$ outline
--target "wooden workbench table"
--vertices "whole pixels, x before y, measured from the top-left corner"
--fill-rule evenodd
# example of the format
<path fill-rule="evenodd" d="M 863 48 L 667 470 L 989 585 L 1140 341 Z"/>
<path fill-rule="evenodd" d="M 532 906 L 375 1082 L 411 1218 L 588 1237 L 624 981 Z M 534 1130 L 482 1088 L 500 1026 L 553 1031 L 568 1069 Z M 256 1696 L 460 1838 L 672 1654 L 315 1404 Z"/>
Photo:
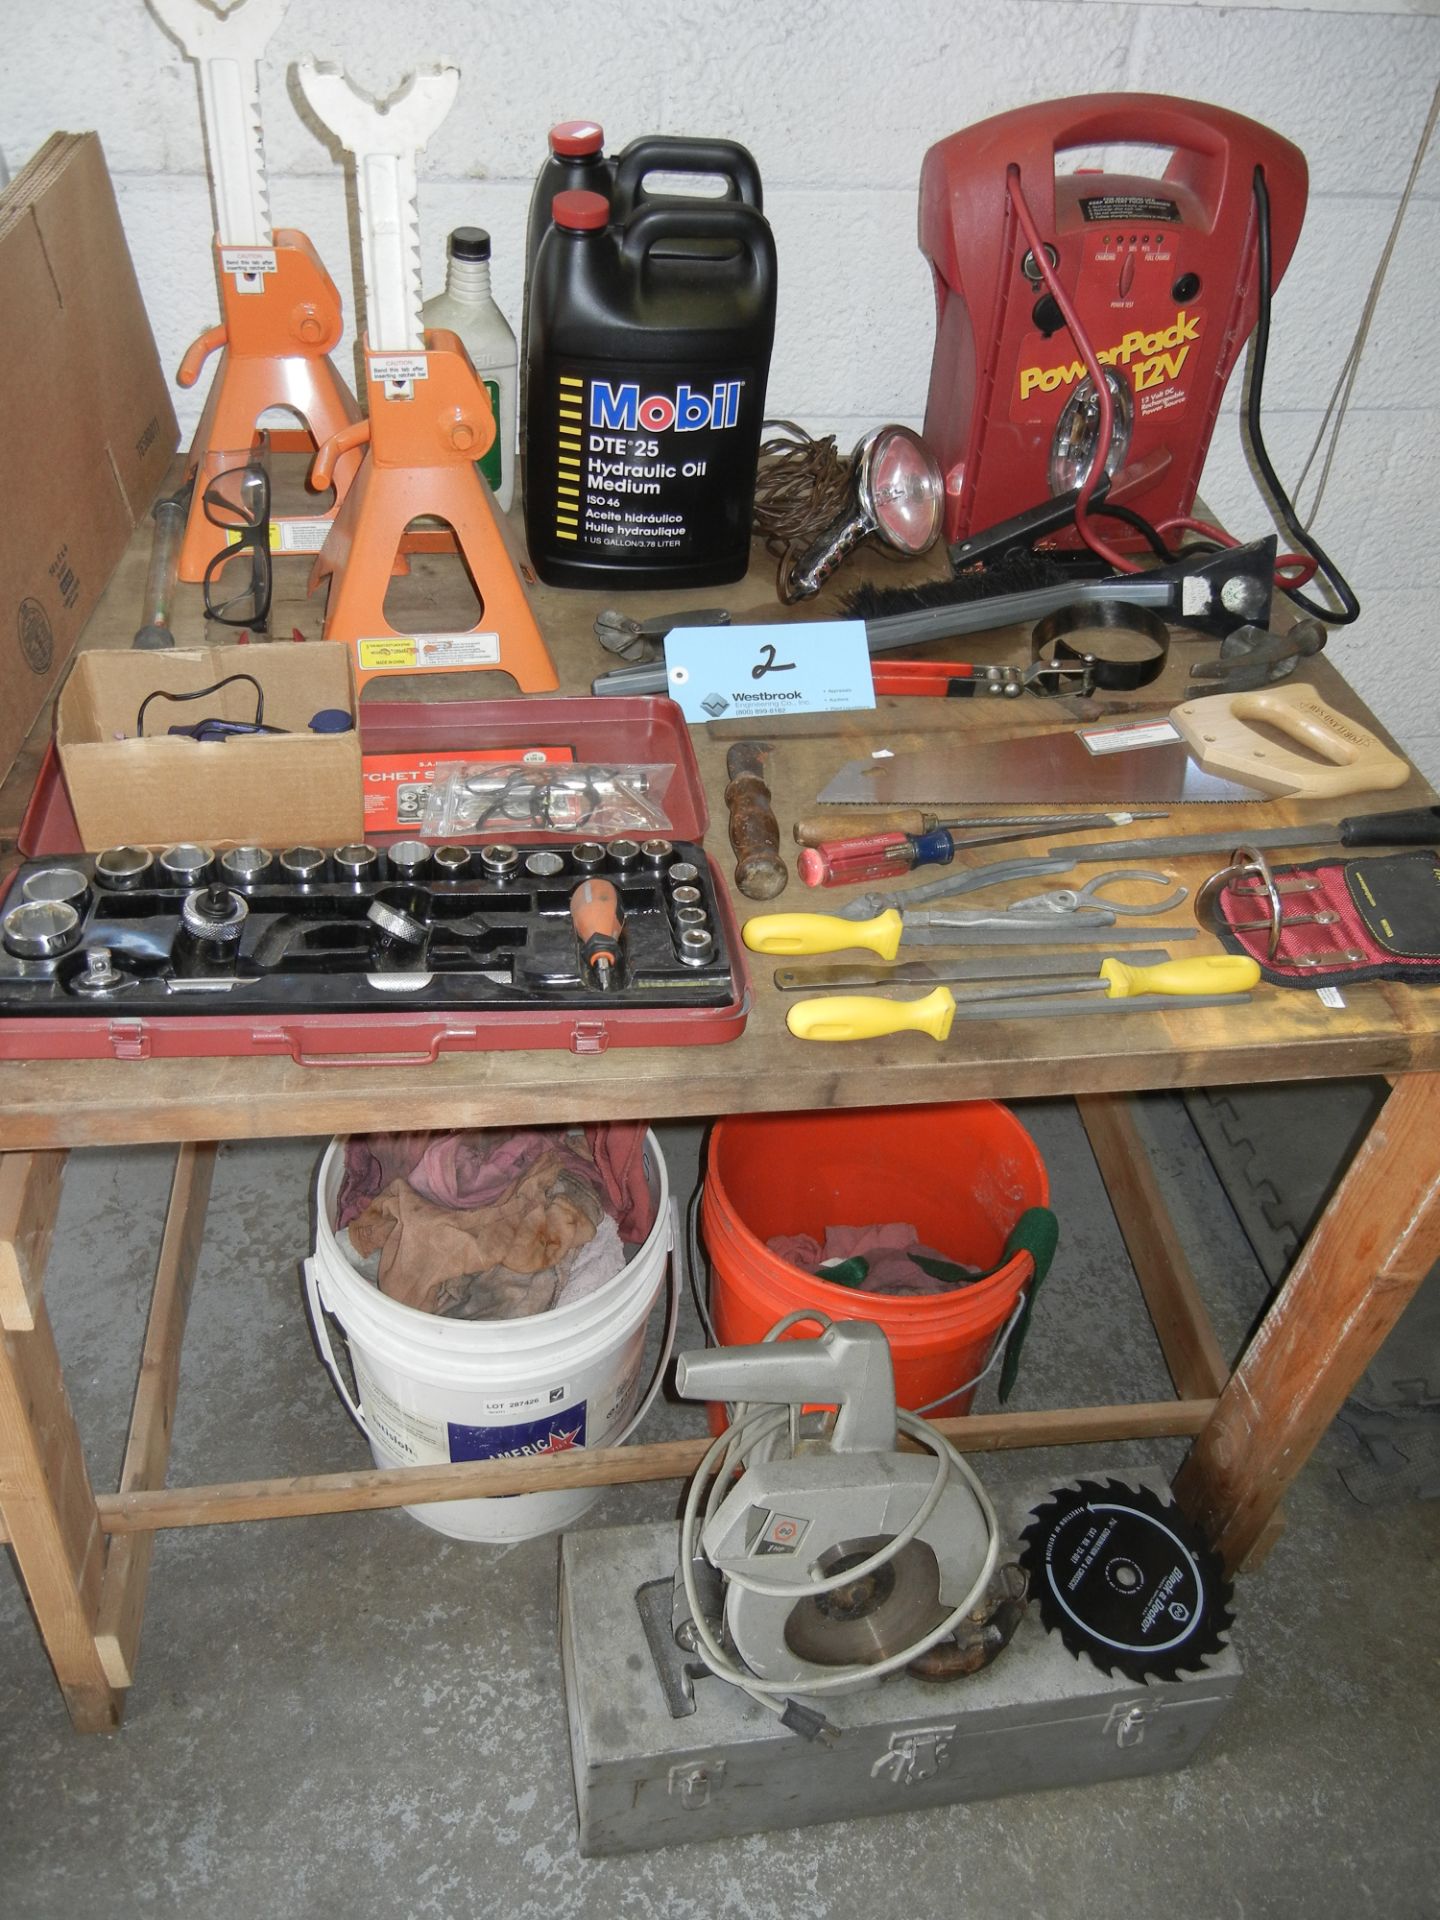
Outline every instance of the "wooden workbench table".
<path fill-rule="evenodd" d="M 635 1446 L 545 1463 L 491 1462 L 186 1489 L 164 1487 L 186 1305 L 201 1235 L 215 1140 L 373 1130 L 665 1117 L 1068 1093 L 1076 1096 L 1118 1210 L 1179 1397 L 1156 1405 L 983 1416 L 939 1424 L 968 1449 L 1168 1434 L 1196 1436 L 1176 1487 L 1235 1566 L 1257 1546 L 1290 1482 L 1440 1249 L 1440 996 L 1379 983 L 1346 990 L 1344 1009 L 1326 1008 L 1313 993 L 1260 989 L 1249 1006 L 1182 1013 L 960 1024 L 943 1047 L 915 1034 L 841 1048 L 791 1039 L 766 965 L 756 961 L 749 1024 L 735 1043 L 674 1049 L 446 1054 L 419 1066 L 367 1061 L 321 1071 L 288 1058 L 39 1062 L 3 1068 L 0 1130 L 0 1516 L 76 1727 L 113 1728 L 132 1677 L 154 1530 L 575 1484 L 675 1477 L 694 1469 L 699 1443 Z M 1232 1378 L 1222 1362 L 1121 1095 L 1142 1089 L 1384 1074 L 1395 1088 Z M 42 1279 L 65 1148 L 154 1141 L 181 1143 L 120 1491 L 97 1498 L 87 1474 L 45 1308 Z M 876 713 L 774 722 L 771 779 L 783 833 L 842 761 L 881 744 L 901 750 L 920 735 L 994 736 L 1076 717 L 1044 700 L 973 702 L 883 699 Z M 612 663 L 589 634 L 598 601 L 540 589 L 535 602 L 567 693 Z M 136 623 L 150 535 L 142 528 L 83 637 L 85 646 L 126 646 Z M 1262 807 L 1174 809 L 1153 831 L 1235 830 L 1307 817 L 1278 800 Z M 445 605 L 453 562 L 422 556 L 404 590 L 429 627 L 470 624 Z M 764 557 L 740 588 L 636 601 L 636 612 L 727 599 L 738 615 L 775 611 Z M 696 748 L 713 816 L 708 846 L 723 852 L 724 753 L 734 728 L 696 731 Z M 303 601 L 304 563 L 280 561 L 272 631 L 318 633 L 319 610 Z M 0 836 L 12 841 L 43 750 L 46 715 L 0 793 Z M 387 698 L 504 694 L 509 680 L 485 674 L 378 687 Z M 1012 633 L 928 650 L 994 660 L 1023 658 L 1024 636 Z M 1160 711 L 1180 697 L 1196 643 L 1183 640 L 1145 710 Z M 1374 724 L 1326 660 L 1307 673 L 1330 702 Z M 1428 803 L 1434 797 L 1418 777 L 1399 792 L 1349 803 L 1353 811 Z M 182 590 L 177 631 L 199 638 L 198 589 Z M 1219 858 L 1170 863 L 1193 889 Z M 828 903 L 793 883 L 776 908 Z M 1188 904 L 1170 922 L 1191 925 Z"/>

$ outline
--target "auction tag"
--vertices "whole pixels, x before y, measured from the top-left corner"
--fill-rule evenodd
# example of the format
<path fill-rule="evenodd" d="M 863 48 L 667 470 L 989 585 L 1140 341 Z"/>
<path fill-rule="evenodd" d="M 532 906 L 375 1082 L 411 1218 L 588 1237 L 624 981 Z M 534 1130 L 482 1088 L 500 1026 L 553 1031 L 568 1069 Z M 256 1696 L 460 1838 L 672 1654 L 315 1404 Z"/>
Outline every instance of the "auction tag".
<path fill-rule="evenodd" d="M 873 709 L 876 703 L 864 622 L 832 621 L 763 624 L 721 628 L 673 628 L 664 640 L 668 692 L 692 724 L 720 718 L 767 717 L 783 713 Z"/>
<path fill-rule="evenodd" d="M 1123 722 L 1077 729 L 1078 736 L 1088 752 L 1099 755 L 1175 743 L 1181 739 L 1180 733 L 1168 719 L 1131 723 Z"/>

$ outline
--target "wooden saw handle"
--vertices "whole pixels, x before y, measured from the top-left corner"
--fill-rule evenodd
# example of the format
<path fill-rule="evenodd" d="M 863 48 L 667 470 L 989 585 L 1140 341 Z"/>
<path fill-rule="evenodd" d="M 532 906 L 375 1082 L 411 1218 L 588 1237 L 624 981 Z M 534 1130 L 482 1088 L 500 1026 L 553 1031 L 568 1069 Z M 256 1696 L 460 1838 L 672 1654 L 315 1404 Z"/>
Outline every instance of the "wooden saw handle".
<path fill-rule="evenodd" d="M 1272 794 L 1319 798 L 1393 789 L 1404 784 L 1412 772 L 1407 762 L 1386 748 L 1372 733 L 1327 705 L 1309 685 L 1287 683 L 1235 695 L 1218 695 L 1187 702 L 1171 711 L 1170 718 L 1187 742 L 1193 757 L 1205 771 L 1227 776 Z M 1277 745 L 1247 722 L 1263 721 L 1317 753 L 1326 765 Z"/>

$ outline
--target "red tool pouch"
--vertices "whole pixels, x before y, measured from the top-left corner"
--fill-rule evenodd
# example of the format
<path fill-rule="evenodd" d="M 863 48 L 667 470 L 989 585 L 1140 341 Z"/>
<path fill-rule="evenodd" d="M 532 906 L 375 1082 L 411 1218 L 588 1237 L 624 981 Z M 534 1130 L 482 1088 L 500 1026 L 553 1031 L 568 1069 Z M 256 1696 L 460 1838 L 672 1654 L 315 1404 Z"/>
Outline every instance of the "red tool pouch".
<path fill-rule="evenodd" d="M 1271 870 L 1261 859 L 1240 860 L 1204 887 L 1196 907 L 1230 951 L 1247 954 L 1260 964 L 1264 978 L 1274 985 L 1295 987 L 1383 979 L 1413 984 L 1440 983 L 1440 851 L 1418 850 L 1376 859 L 1325 861 Z"/>

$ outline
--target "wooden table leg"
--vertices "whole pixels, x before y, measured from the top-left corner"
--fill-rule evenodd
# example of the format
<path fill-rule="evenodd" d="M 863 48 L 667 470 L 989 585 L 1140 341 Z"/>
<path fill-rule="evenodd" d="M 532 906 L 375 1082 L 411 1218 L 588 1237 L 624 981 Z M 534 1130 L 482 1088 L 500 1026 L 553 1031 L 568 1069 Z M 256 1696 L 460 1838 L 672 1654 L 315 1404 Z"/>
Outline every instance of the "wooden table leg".
<path fill-rule="evenodd" d="M 179 1148 L 153 1292 L 129 1434 L 120 1479 L 120 1492 L 163 1488 L 169 1458 L 185 1323 L 201 1249 L 216 1152 L 215 1144 L 186 1143 Z M 154 1545 L 153 1534 L 112 1537 L 106 1561 L 96 1631 L 100 1654 L 110 1681 L 118 1688 L 132 1685 Z"/>
<path fill-rule="evenodd" d="M 49 1155 L 6 1156 L 4 1162 L 30 1160 L 28 1169 L 6 1165 L 0 1189 L 17 1180 L 25 1192 L 17 1195 L 10 1217 L 23 1225 L 1 1266 L 25 1278 L 4 1296 L 12 1317 L 0 1320 L 0 1512 L 33 1613 L 77 1731 L 110 1731 L 119 1725 L 124 1695 L 111 1686 L 102 1663 L 95 1632 L 106 1547 L 40 1284 L 51 1221 L 36 1225 L 47 1204 L 53 1211 L 59 1184 Z"/>
<path fill-rule="evenodd" d="M 1176 1479 L 1176 1494 L 1189 1513 L 1205 1527 L 1232 1571 L 1245 1561 L 1281 1498 L 1430 1268 L 1440 1259 L 1440 1073 L 1407 1075 L 1391 1093 L 1303 1249 Z"/>

